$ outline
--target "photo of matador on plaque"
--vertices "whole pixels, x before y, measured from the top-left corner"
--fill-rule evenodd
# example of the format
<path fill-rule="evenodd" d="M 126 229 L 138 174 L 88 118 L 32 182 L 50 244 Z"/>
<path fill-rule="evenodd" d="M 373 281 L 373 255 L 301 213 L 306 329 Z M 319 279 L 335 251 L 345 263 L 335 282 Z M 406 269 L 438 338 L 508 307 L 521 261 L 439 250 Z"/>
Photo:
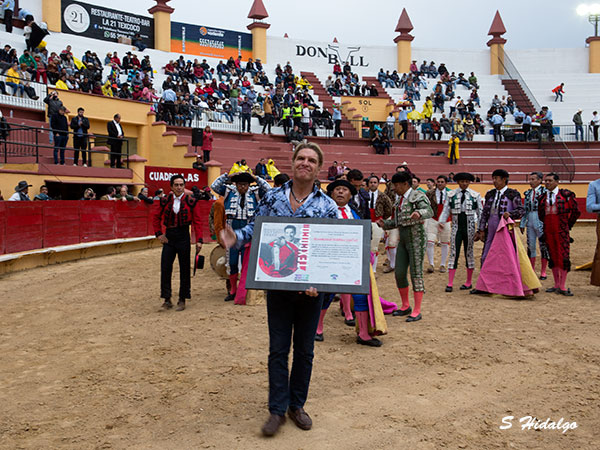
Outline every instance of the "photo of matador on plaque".
<path fill-rule="evenodd" d="M 370 290 L 369 259 L 371 225 L 369 220 L 346 220 L 265 216 L 256 217 L 249 261 L 246 288 L 251 289 L 302 291 L 314 286 L 319 292 L 359 294 L 368 294 Z"/>

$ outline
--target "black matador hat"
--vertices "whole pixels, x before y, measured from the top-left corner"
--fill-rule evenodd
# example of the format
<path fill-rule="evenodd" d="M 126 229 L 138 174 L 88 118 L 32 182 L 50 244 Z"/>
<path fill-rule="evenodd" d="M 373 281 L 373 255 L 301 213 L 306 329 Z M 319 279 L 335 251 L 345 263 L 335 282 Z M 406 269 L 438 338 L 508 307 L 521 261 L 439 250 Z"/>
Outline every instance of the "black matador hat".
<path fill-rule="evenodd" d="M 457 182 L 463 180 L 474 182 L 475 178 L 473 174 L 465 172 L 459 172 L 461 173 L 456 173 L 453 178 L 455 182 Z"/>
<path fill-rule="evenodd" d="M 231 182 L 236 183 L 243 182 L 252 183 L 256 181 L 255 179 L 250 173 L 246 172 L 240 172 L 242 173 L 238 173 L 231 177 Z"/>
<path fill-rule="evenodd" d="M 333 191 L 336 187 L 341 186 L 347 187 L 350 191 L 352 196 L 356 195 L 357 191 L 355 187 L 349 182 L 345 180 L 340 179 L 330 183 L 327 187 L 327 193 L 330 197 Z"/>

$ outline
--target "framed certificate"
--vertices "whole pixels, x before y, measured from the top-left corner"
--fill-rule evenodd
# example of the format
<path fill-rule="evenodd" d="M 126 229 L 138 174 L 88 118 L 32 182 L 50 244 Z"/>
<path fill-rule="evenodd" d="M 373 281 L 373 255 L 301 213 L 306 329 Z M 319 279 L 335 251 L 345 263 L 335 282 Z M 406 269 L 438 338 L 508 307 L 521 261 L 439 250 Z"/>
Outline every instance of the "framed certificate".
<path fill-rule="evenodd" d="M 357 220 L 260 216 L 256 218 L 250 253 L 246 284 L 247 289 L 303 291 L 314 286 L 319 292 L 336 293 L 365 294 L 370 293 L 370 277 L 369 272 L 370 256 L 371 222 L 367 220 Z"/>

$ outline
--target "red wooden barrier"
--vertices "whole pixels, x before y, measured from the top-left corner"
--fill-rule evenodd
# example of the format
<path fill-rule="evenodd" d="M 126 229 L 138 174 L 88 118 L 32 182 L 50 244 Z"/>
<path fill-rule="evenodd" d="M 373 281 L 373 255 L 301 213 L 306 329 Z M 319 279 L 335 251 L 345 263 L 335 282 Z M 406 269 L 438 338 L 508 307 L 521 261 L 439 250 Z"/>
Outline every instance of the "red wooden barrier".
<path fill-rule="evenodd" d="M 43 203 L 43 247 L 50 247 L 64 245 L 76 244 L 80 242 L 80 201 L 49 201 Z"/>
<path fill-rule="evenodd" d="M 11 253 L 69 244 L 153 235 L 152 218 L 157 208 L 157 201 L 153 206 L 138 202 L 92 201 L 48 201 L 44 202 L 0 202 L 0 254 Z M 204 241 L 210 240 L 210 233 L 208 225 L 208 215 L 213 202 L 201 201 L 199 205 L 202 222 Z"/>
<path fill-rule="evenodd" d="M 6 222 L 7 212 L 6 203 L 2 201 L 0 204 L 0 254 L 5 254 L 6 252 L 5 246 L 6 242 Z"/>
<path fill-rule="evenodd" d="M 34 249 L 43 248 L 43 212 L 42 214 L 43 207 L 42 202 L 6 202 L 5 205 L 7 210 L 6 219 L 5 240 L 6 238 L 5 249 L 6 253 L 14 253 Z"/>
<path fill-rule="evenodd" d="M 115 239 L 115 201 L 81 201 L 80 206 L 80 242 L 85 242 Z"/>

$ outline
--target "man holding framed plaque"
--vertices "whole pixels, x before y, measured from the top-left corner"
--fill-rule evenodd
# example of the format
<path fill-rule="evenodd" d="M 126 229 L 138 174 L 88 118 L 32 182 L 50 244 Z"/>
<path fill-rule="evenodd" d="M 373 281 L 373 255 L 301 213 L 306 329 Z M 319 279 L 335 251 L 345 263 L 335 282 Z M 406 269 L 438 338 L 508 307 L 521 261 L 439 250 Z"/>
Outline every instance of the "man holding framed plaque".
<path fill-rule="evenodd" d="M 379 219 L 377 223 L 384 229 L 388 230 L 398 228 L 400 237 L 396 253 L 395 270 L 396 283 L 401 297 L 402 304 L 400 309 L 394 311 L 393 316 L 399 316 L 408 315 L 407 322 L 421 321 L 422 316 L 420 310 L 424 292 L 423 271 L 423 259 L 426 242 L 424 220 L 433 217 L 433 211 L 430 203 L 425 194 L 417 190 L 412 189 L 412 175 L 407 172 L 397 172 L 392 178 L 392 182 L 398 197 L 393 208 L 393 218 L 387 220 Z M 409 267 L 414 295 L 414 309 L 410 308 L 409 297 L 409 286 L 407 275 Z"/>
<path fill-rule="evenodd" d="M 314 355 L 314 339 L 324 295 L 312 286 L 302 292 L 295 291 L 267 290 L 267 305 L 269 336 L 269 356 L 268 361 L 269 383 L 269 405 L 270 417 L 261 429 L 264 436 L 273 436 L 285 422 L 285 412 L 300 429 L 307 430 L 312 427 L 312 421 L 303 408 L 307 398 L 312 370 L 312 363 Z M 292 158 L 292 179 L 279 188 L 268 191 L 260 203 L 255 216 L 273 216 L 293 218 L 325 218 L 334 219 L 338 216 L 335 202 L 316 187 L 315 182 L 323 164 L 323 153 L 317 144 L 302 142 L 295 148 Z M 222 233 L 222 239 L 227 247 L 239 247 L 250 240 L 254 232 L 254 221 L 244 227 L 235 231 L 228 226 Z M 294 351 L 291 375 L 288 371 L 288 358 L 293 336 Z"/>

